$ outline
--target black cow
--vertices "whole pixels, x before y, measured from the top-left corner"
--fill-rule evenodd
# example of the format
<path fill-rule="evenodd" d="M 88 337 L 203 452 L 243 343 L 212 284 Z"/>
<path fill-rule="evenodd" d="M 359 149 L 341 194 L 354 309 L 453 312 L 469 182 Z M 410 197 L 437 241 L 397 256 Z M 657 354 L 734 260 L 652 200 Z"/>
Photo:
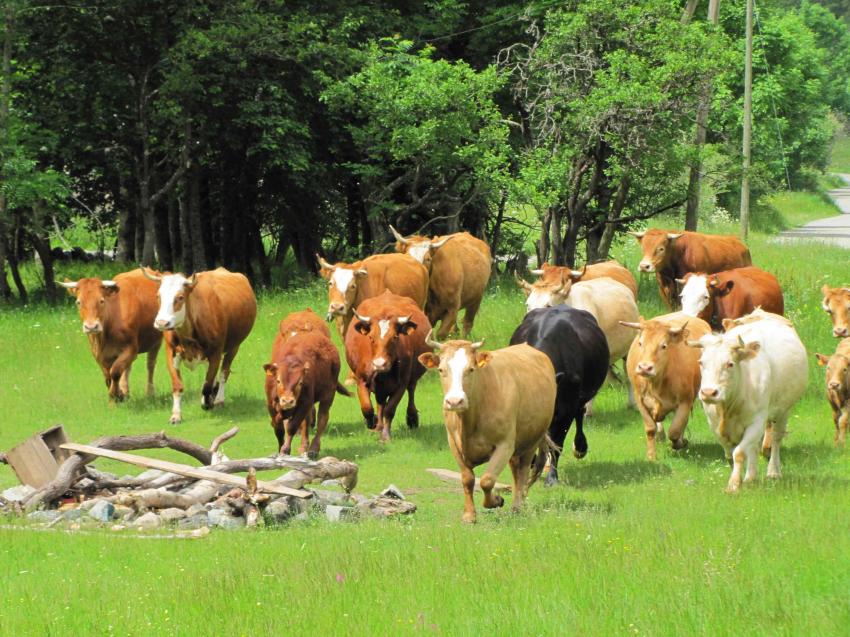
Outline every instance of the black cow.
<path fill-rule="evenodd" d="M 607 376 L 609 364 L 609 352 L 605 335 L 599 327 L 595 318 L 588 312 L 565 305 L 538 309 L 529 312 L 511 337 L 511 345 L 525 342 L 548 355 L 555 369 L 557 384 L 556 408 L 548 433 L 559 448 L 563 446 L 568 431 L 575 420 L 576 426 L 572 453 L 579 459 L 587 453 L 588 446 L 583 430 L 584 407 L 597 393 Z M 546 479 L 547 487 L 556 484 L 558 480 L 557 467 L 560 451 L 553 451 L 550 460 L 550 470 Z"/>

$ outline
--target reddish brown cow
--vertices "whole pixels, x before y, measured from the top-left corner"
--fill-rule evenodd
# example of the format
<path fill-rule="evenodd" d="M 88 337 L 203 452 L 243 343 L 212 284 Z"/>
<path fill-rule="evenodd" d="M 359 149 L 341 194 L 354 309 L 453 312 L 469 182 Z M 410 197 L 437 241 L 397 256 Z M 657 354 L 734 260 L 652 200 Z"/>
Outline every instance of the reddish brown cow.
<path fill-rule="evenodd" d="M 337 392 L 350 397 L 349 392 L 339 384 L 338 379 L 341 364 L 339 354 L 329 337 L 316 331 L 306 331 L 287 337 L 278 333 L 273 346 L 271 362 L 262 366 L 266 372 L 265 388 L 268 410 L 277 439 L 279 453 L 285 455 L 290 454 L 293 435 L 301 431 L 301 443 L 298 454 L 307 453 L 309 457 L 317 457 L 320 450 L 320 440 L 327 426 L 330 408 Z M 313 441 L 309 444 L 309 429 L 314 419 L 314 407 L 316 403 L 320 404 L 316 418 L 316 432 Z"/>
<path fill-rule="evenodd" d="M 822 306 L 824 310 L 830 315 L 833 325 L 833 335 L 837 338 L 842 338 L 850 336 L 850 287 L 838 287 L 834 288 L 824 285 L 821 290 L 823 295 Z"/>
<path fill-rule="evenodd" d="M 225 385 L 230 373 L 231 365 L 242 343 L 253 327 L 257 310 L 256 299 L 248 279 L 243 275 L 220 268 L 211 271 L 196 273 L 188 278 L 181 274 L 157 275 L 144 274 L 159 283 L 159 309 L 153 322 L 155 328 L 166 333 L 166 361 L 172 381 L 173 402 L 171 424 L 179 423 L 182 419 L 181 403 L 183 388 L 179 367 L 183 360 L 191 368 L 205 359 L 209 362 L 202 392 L 201 405 L 204 410 L 223 404 L 225 399 Z"/>
<path fill-rule="evenodd" d="M 336 318 L 341 337 L 345 338 L 348 326 L 352 320 L 353 310 L 365 300 L 377 296 L 386 290 L 411 299 L 424 309 L 427 298 L 429 280 L 427 268 L 408 255 L 398 254 L 379 254 L 351 264 L 339 263 L 332 265 L 317 255 L 321 276 L 328 281 L 329 302 L 327 319 Z"/>
<path fill-rule="evenodd" d="M 759 307 L 765 311 L 780 315 L 784 315 L 784 302 L 782 290 L 776 278 L 771 274 L 756 267 L 750 266 L 711 274 L 701 273 L 689 273 L 682 279 L 676 281 L 683 287 L 680 295 L 683 312 L 691 316 L 698 317 L 706 321 L 715 329 L 721 329 L 724 319 L 735 319 L 749 314 Z"/>
<path fill-rule="evenodd" d="M 558 284 L 567 289 L 572 283 L 606 277 L 610 278 L 624 285 L 631 291 L 633 296 L 637 299 L 637 282 L 630 271 L 615 260 L 587 265 L 582 270 L 576 270 L 566 267 L 556 266 L 544 263 L 540 269 L 529 271 L 540 278 L 535 283 L 551 285 Z"/>
<path fill-rule="evenodd" d="M 154 328 L 153 323 L 158 307 L 157 286 L 137 271 L 118 274 L 113 280 L 103 280 L 96 278 L 85 278 L 75 282 L 67 281 L 62 284 L 76 300 L 84 332 L 88 336 L 93 356 L 100 367 L 104 376 L 111 400 L 121 401 L 129 397 L 129 376 L 132 364 L 139 353 L 148 353 L 146 394 L 154 395 L 153 376 L 157 356 L 162 340 L 162 334 Z"/>
<path fill-rule="evenodd" d="M 705 272 L 711 274 L 722 271 L 751 265 L 752 261 L 748 248 L 737 237 L 730 235 L 710 235 L 688 231 L 678 232 L 656 229 L 641 232 L 632 232 L 641 245 L 643 255 L 638 267 L 641 272 L 655 272 L 662 298 L 671 309 L 677 301 L 676 294 L 676 279 L 681 279 L 689 272 Z"/>
<path fill-rule="evenodd" d="M 426 370 L 417 359 L 420 354 L 431 351 L 425 340 L 431 329 L 431 323 L 413 300 L 387 292 L 360 303 L 346 334 L 345 343 L 346 359 L 355 376 L 362 413 L 369 428 L 377 428 L 383 442 L 389 440 L 391 424 L 397 407 L 405 390 L 408 392 L 407 425 L 412 428 L 418 426 L 418 415 L 414 400 L 416 384 Z M 371 393 L 375 394 L 377 406 L 377 419 L 372 405 Z"/>
<path fill-rule="evenodd" d="M 460 310 L 464 309 L 463 338 L 467 336 L 473 327 L 475 317 L 480 307 L 491 273 L 491 253 L 488 244 L 467 232 L 461 232 L 441 237 L 403 236 L 390 225 L 391 230 L 397 239 L 396 250 L 409 255 L 424 265 L 428 270 L 430 278 L 426 311 L 430 322 L 434 325 L 440 320 L 439 337 L 443 338 L 457 329 L 456 321 Z"/>
<path fill-rule="evenodd" d="M 314 332 L 326 336 L 329 340 L 331 336 L 330 330 L 325 322 L 311 309 L 308 308 L 306 310 L 291 313 L 282 319 L 279 324 L 279 333 L 284 340 L 301 333 L 310 332 Z"/>

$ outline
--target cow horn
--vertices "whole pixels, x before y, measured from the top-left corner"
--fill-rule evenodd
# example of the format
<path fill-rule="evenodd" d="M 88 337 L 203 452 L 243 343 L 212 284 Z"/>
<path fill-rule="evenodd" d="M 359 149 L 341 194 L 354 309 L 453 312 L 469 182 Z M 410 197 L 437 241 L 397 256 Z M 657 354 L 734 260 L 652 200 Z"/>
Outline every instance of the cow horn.
<path fill-rule="evenodd" d="M 152 281 L 161 282 L 162 280 L 162 276 L 150 274 L 145 266 L 140 266 L 140 269 L 145 277 Z"/>
<path fill-rule="evenodd" d="M 570 270 L 570 275 L 572 279 L 579 280 L 585 275 L 587 267 L 586 263 L 581 270 Z"/>
<path fill-rule="evenodd" d="M 534 269 L 528 271 L 533 275 L 537 276 L 541 276 L 544 272 L 544 270 L 542 269 Z"/>
<path fill-rule="evenodd" d="M 470 347 L 471 347 L 472 350 L 476 350 L 483 346 L 485 342 L 484 339 L 480 340 L 481 341 L 471 343 Z"/>
<path fill-rule="evenodd" d="M 367 324 L 371 322 L 371 317 L 358 314 L 356 310 L 353 311 L 355 317 L 360 321 Z"/>
<path fill-rule="evenodd" d="M 433 249 L 437 249 L 443 246 L 447 241 L 451 239 L 453 235 L 448 235 L 450 236 L 445 237 L 441 240 L 436 242 L 431 242 L 430 244 L 430 248 Z"/>
<path fill-rule="evenodd" d="M 359 275 L 364 276 L 368 275 L 368 270 L 364 268 L 361 268 L 355 271 L 355 274 Z"/>
<path fill-rule="evenodd" d="M 737 345 L 741 348 L 745 348 L 747 346 L 746 345 L 741 335 L 739 333 L 738 337 L 738 341 Z"/>
<path fill-rule="evenodd" d="M 683 233 L 667 233 L 667 238 L 670 240 L 674 240 L 679 238 L 679 237 L 683 236 Z"/>
<path fill-rule="evenodd" d="M 433 330 L 432 328 L 426 336 L 425 341 L 426 345 L 433 349 L 438 351 L 442 349 L 442 344 L 432 338 Z"/>
<path fill-rule="evenodd" d="M 517 274 L 515 272 L 515 278 L 517 282 L 518 285 L 524 289 L 529 291 L 532 289 L 532 285 L 526 281 Z"/>
<path fill-rule="evenodd" d="M 397 324 L 402 325 L 406 324 L 410 319 L 411 318 L 408 314 L 408 316 L 402 316 L 397 318 Z"/>
<path fill-rule="evenodd" d="M 117 287 L 118 284 L 115 281 L 111 280 L 102 280 L 101 285 L 104 287 Z"/>
<path fill-rule="evenodd" d="M 68 281 L 64 282 L 60 282 L 59 284 L 65 288 L 68 289 L 76 289 L 78 285 L 78 281 Z"/>
<path fill-rule="evenodd" d="M 687 346 L 694 348 L 703 348 L 704 346 L 701 340 L 689 340 L 686 342 Z"/>
<path fill-rule="evenodd" d="M 646 231 L 630 231 L 627 233 L 639 239 L 642 239 L 646 233 Z"/>
<path fill-rule="evenodd" d="M 686 279 L 682 278 L 678 278 L 674 279 L 677 284 L 681 285 L 685 285 L 686 281 Z"/>
<path fill-rule="evenodd" d="M 317 253 L 316 255 L 317 261 L 321 268 L 332 270 L 336 267 L 331 264 L 330 264 Z"/>
<path fill-rule="evenodd" d="M 192 274 L 192 275 L 186 282 L 184 285 L 191 287 L 196 285 L 197 281 L 198 273 L 196 272 Z"/>
<path fill-rule="evenodd" d="M 635 329 L 641 329 L 641 325 L 639 322 L 635 322 L 619 321 L 619 324 L 623 326 Z"/>
<path fill-rule="evenodd" d="M 409 245 L 409 241 L 402 236 L 390 223 L 389 227 L 396 240 L 405 245 Z"/>

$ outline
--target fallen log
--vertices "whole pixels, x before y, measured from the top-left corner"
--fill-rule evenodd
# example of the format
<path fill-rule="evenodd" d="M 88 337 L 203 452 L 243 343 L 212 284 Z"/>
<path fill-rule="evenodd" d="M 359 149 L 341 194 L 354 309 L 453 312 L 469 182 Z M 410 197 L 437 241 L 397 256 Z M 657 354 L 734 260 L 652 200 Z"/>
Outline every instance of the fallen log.
<path fill-rule="evenodd" d="M 358 478 L 358 466 L 354 463 L 328 456 L 304 466 L 295 469 L 271 482 L 270 484 L 285 485 L 291 488 L 299 489 L 305 485 L 318 480 L 322 481 L 332 479 L 339 480 L 341 485 L 346 492 L 350 492 L 355 488 Z"/>
<path fill-rule="evenodd" d="M 216 497 L 222 485 L 210 481 L 202 480 L 185 493 L 172 492 L 165 489 L 145 489 L 122 492 L 106 499 L 114 503 L 132 507 L 138 511 L 151 508 L 161 509 L 174 507 L 184 509 L 188 508 L 195 504 L 204 504 Z"/>

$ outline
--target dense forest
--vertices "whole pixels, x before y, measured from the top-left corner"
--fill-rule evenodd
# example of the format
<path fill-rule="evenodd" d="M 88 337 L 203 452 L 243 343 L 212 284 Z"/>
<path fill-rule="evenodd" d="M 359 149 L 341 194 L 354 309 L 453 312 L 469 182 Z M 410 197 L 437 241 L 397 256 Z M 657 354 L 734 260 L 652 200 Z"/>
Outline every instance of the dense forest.
<path fill-rule="evenodd" d="M 593 0 L 374 2 L 251 0 L 67 0 L 60 4 L 1 0 L 3 30 L 0 105 L 0 297 L 27 296 L 19 265 L 38 258 L 49 295 L 56 248 L 72 248 L 66 236 L 82 223 L 116 260 L 190 272 L 220 265 L 247 273 L 258 284 L 270 284 L 274 269 L 285 261 L 313 271 L 316 251 L 332 259 L 354 258 L 391 247 L 390 223 L 404 233 L 440 234 L 465 229 L 489 242 L 495 255 L 511 258 L 534 238 L 538 259 L 570 264 L 604 259 L 614 238 L 636 224 L 661 213 L 678 215 L 690 229 L 715 208 L 738 211 L 743 90 L 744 2 L 720 2 L 718 24 L 709 19 L 709 0 Z M 809 188 L 827 163 L 831 140 L 850 115 L 850 36 L 847 1 L 761 0 L 757 5 L 754 64 L 753 198 L 780 188 Z"/>

